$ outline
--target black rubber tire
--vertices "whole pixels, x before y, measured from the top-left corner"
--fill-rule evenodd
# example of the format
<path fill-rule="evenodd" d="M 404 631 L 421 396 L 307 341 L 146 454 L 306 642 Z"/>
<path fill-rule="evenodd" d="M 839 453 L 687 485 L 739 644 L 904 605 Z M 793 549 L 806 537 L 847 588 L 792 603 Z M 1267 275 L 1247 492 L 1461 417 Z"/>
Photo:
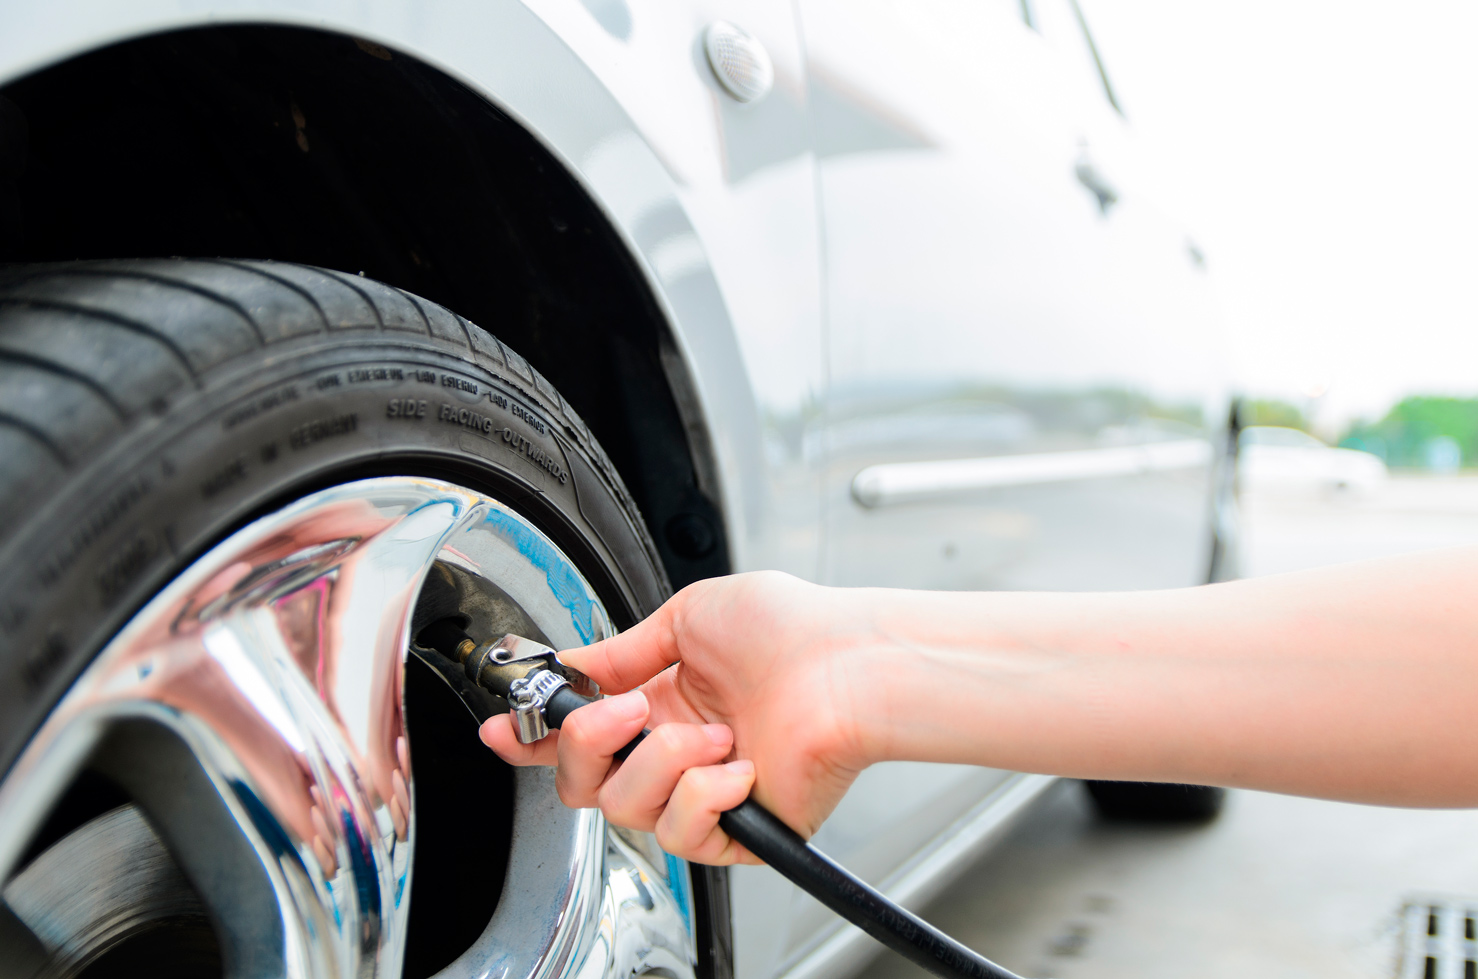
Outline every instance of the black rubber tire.
<path fill-rule="evenodd" d="M 516 508 L 558 543 L 589 578 L 620 627 L 655 610 L 670 590 L 648 531 L 614 469 L 585 426 L 550 383 L 492 335 L 438 305 L 357 275 L 265 261 L 150 259 L 7 267 L 0 271 L 0 772 L 6 770 L 54 703 L 128 617 L 192 560 L 242 524 L 316 488 L 372 475 L 435 476 L 483 491 Z M 728 975 L 727 963 L 709 963 L 708 975 Z M 726 935 L 716 934 L 704 953 L 726 946 Z"/>
<path fill-rule="evenodd" d="M 1215 819 L 1223 809 L 1227 789 L 1218 787 L 1165 783 L 1086 781 L 1084 785 L 1100 816 L 1111 821 L 1170 823 L 1204 823 Z"/>

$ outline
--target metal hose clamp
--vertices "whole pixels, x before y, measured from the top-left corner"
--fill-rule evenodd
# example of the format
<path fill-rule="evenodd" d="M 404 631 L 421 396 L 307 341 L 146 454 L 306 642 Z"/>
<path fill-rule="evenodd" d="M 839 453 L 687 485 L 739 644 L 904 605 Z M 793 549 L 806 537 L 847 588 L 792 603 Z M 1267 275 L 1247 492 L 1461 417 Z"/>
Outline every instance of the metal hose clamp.
<path fill-rule="evenodd" d="M 549 670 L 537 670 L 522 678 L 514 681 L 510 686 L 508 699 L 518 741 L 523 744 L 530 744 L 541 740 L 548 735 L 549 729 L 544 712 L 551 696 L 562 687 L 570 685 L 564 677 Z"/>

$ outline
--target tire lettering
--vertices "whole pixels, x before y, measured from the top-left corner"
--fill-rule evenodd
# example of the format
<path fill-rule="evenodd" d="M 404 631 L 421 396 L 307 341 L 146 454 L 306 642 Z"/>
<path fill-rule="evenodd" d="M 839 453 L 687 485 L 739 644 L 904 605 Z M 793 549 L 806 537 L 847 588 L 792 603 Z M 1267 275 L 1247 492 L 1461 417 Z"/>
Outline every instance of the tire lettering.
<path fill-rule="evenodd" d="M 445 403 L 440 403 L 438 416 L 439 420 L 453 424 L 489 435 L 494 431 L 493 420 L 489 417 L 473 410 Z"/>
<path fill-rule="evenodd" d="M 563 485 L 568 482 L 568 474 L 553 457 L 531 441 L 527 437 L 508 428 L 503 428 L 500 433 L 503 441 L 514 451 L 521 454 L 554 477 Z"/>
<path fill-rule="evenodd" d="M 54 585 L 86 549 L 96 541 L 115 523 L 132 509 L 152 488 L 151 482 L 145 477 L 140 476 L 128 482 L 103 504 L 86 515 L 85 521 L 70 537 L 56 555 L 37 566 L 37 576 L 46 588 Z"/>
<path fill-rule="evenodd" d="M 514 401 L 509 408 L 511 413 L 536 429 L 540 435 L 547 435 L 547 429 L 543 421 L 521 405 Z"/>
<path fill-rule="evenodd" d="M 97 580 L 103 601 L 109 604 L 137 581 L 139 577 L 162 551 L 157 538 L 151 534 L 135 538 L 123 548 L 105 560 L 97 576 Z"/>
<path fill-rule="evenodd" d="M 391 398 L 387 404 L 387 417 L 391 418 L 414 419 L 424 418 L 427 410 L 427 401 L 410 398 Z"/>
<path fill-rule="evenodd" d="M 265 412 L 298 399 L 298 391 L 296 385 L 289 385 L 271 392 L 248 404 L 232 410 L 224 418 L 223 427 L 228 430 Z"/>
<path fill-rule="evenodd" d="M 399 368 L 374 367 L 376 368 L 361 368 L 348 371 L 348 379 L 350 384 L 380 381 L 399 381 L 404 380 L 404 372 Z"/>
<path fill-rule="evenodd" d="M 456 376 L 443 374 L 441 377 L 441 385 L 445 387 L 469 393 L 475 396 L 479 394 L 480 388 L 477 384 Z"/>
<path fill-rule="evenodd" d="M 357 429 L 357 414 L 352 413 L 329 418 L 317 420 L 299 426 L 291 431 L 288 439 L 290 447 L 295 450 L 307 448 L 323 440 L 349 434 Z"/>
<path fill-rule="evenodd" d="M 242 457 L 236 457 L 200 484 L 202 497 L 209 499 L 230 486 L 247 477 L 246 460 Z"/>

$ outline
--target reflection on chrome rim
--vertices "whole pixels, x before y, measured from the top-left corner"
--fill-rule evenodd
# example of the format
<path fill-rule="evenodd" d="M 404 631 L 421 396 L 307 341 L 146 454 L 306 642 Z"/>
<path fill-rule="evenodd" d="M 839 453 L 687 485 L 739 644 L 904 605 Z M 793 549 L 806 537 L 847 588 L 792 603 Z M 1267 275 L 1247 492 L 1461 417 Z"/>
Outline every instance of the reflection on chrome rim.
<path fill-rule="evenodd" d="M 405 944 L 417 819 L 402 687 L 412 614 L 428 571 L 437 561 L 491 584 L 558 649 L 589 643 L 611 634 L 610 620 L 594 591 L 557 546 L 514 511 L 475 492 L 437 481 L 397 477 L 359 481 L 314 494 L 239 531 L 185 571 L 128 624 L 63 698 L 0 787 L 0 878 L 7 910 L 35 936 L 56 975 L 76 974 L 121 934 L 169 916 L 212 920 L 226 976 L 399 977 Z M 529 769 L 517 773 L 512 847 L 502 900 L 482 936 L 441 974 L 446 976 L 595 977 L 659 972 L 680 979 L 694 975 L 691 898 L 685 865 L 663 857 L 649 838 L 611 835 L 597 811 L 568 811 L 557 801 L 550 772 Z M 26 854 L 32 837 L 82 770 L 100 773 L 127 792 L 131 804 L 93 819 L 38 856 Z M 102 873 L 101 885 L 84 901 L 87 876 Z"/>

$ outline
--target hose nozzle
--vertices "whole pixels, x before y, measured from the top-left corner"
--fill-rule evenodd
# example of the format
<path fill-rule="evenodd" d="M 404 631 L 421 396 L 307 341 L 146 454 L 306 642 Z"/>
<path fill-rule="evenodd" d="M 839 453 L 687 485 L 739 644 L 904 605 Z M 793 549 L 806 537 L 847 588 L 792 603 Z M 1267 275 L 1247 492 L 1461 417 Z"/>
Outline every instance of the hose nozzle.
<path fill-rule="evenodd" d="M 418 636 L 418 641 L 460 664 L 469 680 L 508 702 L 518 740 L 529 745 L 547 736 L 551 726 L 549 712 L 554 709 L 557 717 L 552 726 L 557 727 L 567 713 L 589 701 L 597 692 L 594 683 L 581 673 L 561 663 L 554 649 L 536 641 L 512 634 L 478 643 L 453 620 L 442 620 L 425 627 Z M 557 696 L 562 689 L 568 691 L 567 696 Z M 565 702 L 578 697 L 578 703 Z"/>

